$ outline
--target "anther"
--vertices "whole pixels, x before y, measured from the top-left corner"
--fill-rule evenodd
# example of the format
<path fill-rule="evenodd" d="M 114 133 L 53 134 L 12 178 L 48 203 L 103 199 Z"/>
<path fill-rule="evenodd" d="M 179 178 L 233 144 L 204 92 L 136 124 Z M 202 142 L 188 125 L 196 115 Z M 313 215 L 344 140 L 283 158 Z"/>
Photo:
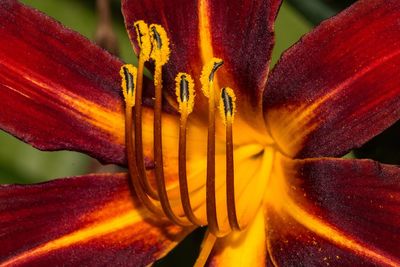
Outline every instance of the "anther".
<path fill-rule="evenodd" d="M 134 27 L 136 32 L 138 45 L 139 45 L 140 51 L 139 56 L 144 62 L 149 60 L 150 55 L 152 46 L 150 38 L 149 27 L 144 21 L 140 20 L 134 23 Z"/>
<path fill-rule="evenodd" d="M 126 64 L 121 67 L 120 71 L 121 81 L 121 86 L 123 93 L 124 98 L 126 103 L 128 107 L 132 108 L 135 104 L 135 86 L 137 74 L 137 68 L 130 64 Z"/>
<path fill-rule="evenodd" d="M 180 87 L 180 95 L 179 93 L 180 102 L 187 102 L 189 98 L 189 83 L 186 77 L 186 75 L 181 75 L 180 78 L 179 89 Z"/>
<path fill-rule="evenodd" d="M 133 65 L 127 64 L 122 66 L 120 70 L 121 80 L 121 87 L 123 92 L 125 103 L 125 134 L 126 146 L 128 162 L 129 174 L 132 184 L 137 195 L 141 202 L 153 213 L 161 215 L 162 211 L 151 202 L 147 195 L 143 190 L 140 182 L 136 165 L 135 149 L 133 139 L 132 114 L 132 109 L 135 104 L 135 95 L 136 87 L 135 82 L 137 74 L 137 69 Z"/>
<path fill-rule="evenodd" d="M 222 59 L 214 58 L 204 66 L 202 72 L 200 80 L 202 84 L 202 90 L 205 96 L 208 97 L 208 131 L 207 154 L 207 168 L 206 191 L 206 202 L 207 216 L 208 228 L 210 233 L 218 237 L 223 235 L 220 231 L 218 223 L 217 215 L 216 200 L 215 177 L 215 94 L 214 90 L 213 81 L 215 73 L 219 68 L 222 64 Z"/>
<path fill-rule="evenodd" d="M 153 27 L 151 28 L 153 36 L 157 46 L 157 49 L 161 49 L 162 45 L 162 41 L 160 35 L 157 31 L 155 26 L 151 26 Z"/>
<path fill-rule="evenodd" d="M 150 30 L 150 38 L 152 45 L 152 50 L 150 55 L 151 59 L 155 62 L 156 67 L 158 66 L 156 65 L 162 66 L 166 64 L 168 62 L 170 54 L 169 40 L 165 30 L 162 26 L 156 24 L 152 24 L 149 26 Z"/>
<path fill-rule="evenodd" d="M 228 123 L 232 124 L 236 110 L 236 97 L 233 90 L 229 87 L 225 87 L 221 89 L 221 93 L 219 107 L 221 118 L 222 118 L 225 125 L 229 124 Z"/>
<path fill-rule="evenodd" d="M 195 94 L 194 93 L 194 82 L 192 78 L 189 74 L 183 73 L 178 73 L 175 80 L 176 88 L 175 92 L 176 92 L 177 99 L 179 106 L 179 110 L 182 114 L 185 108 L 185 113 L 189 114 L 193 111 Z"/>
<path fill-rule="evenodd" d="M 194 84 L 193 80 L 189 74 L 183 73 L 179 73 L 175 79 L 176 85 L 176 92 L 177 100 L 179 105 L 180 119 L 179 144 L 179 183 L 181 198 L 182 206 L 184 210 L 185 214 L 189 221 L 196 225 L 202 225 L 199 219 L 197 219 L 193 211 L 190 201 L 189 191 L 187 178 L 186 161 L 186 135 L 187 123 L 188 115 L 192 112 L 194 104 Z"/>
<path fill-rule="evenodd" d="M 234 119 L 234 115 L 236 111 L 236 106 L 235 102 L 236 98 L 234 93 L 232 89 L 228 88 L 222 88 L 221 92 L 219 108 L 222 119 L 226 127 L 226 186 L 227 208 L 228 218 L 231 229 L 239 231 L 242 230 L 239 223 L 237 216 L 235 200 L 235 193 L 234 170 L 233 145 L 233 141 L 232 124 Z"/>

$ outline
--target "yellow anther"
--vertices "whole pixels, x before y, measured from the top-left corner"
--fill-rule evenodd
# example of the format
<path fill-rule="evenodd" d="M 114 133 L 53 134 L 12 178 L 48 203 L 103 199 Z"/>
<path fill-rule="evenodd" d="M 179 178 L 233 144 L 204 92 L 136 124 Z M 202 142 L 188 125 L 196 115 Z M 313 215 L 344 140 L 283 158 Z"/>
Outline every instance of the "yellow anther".
<path fill-rule="evenodd" d="M 188 115 L 189 114 L 193 111 L 194 103 L 194 99 L 195 95 L 194 90 L 194 82 L 192 78 L 189 74 L 181 72 L 176 76 L 175 83 L 176 81 L 176 93 L 177 99 L 179 106 L 179 111 L 180 113 L 184 112 Z"/>
<path fill-rule="evenodd" d="M 202 86 L 202 90 L 203 94 L 207 97 L 209 97 L 210 86 L 211 87 L 214 80 L 215 73 L 223 64 L 223 60 L 218 58 L 212 58 L 208 63 L 204 65 L 202 71 L 200 79 Z"/>
<path fill-rule="evenodd" d="M 134 27 L 136 31 L 137 39 L 138 44 L 140 48 L 140 57 L 142 57 L 144 61 L 148 61 L 149 60 L 152 47 L 148 25 L 142 20 L 141 20 L 134 22 Z"/>
<path fill-rule="evenodd" d="M 137 74 L 137 68 L 130 64 L 126 64 L 121 67 L 120 71 L 120 75 L 122 79 L 121 82 L 121 86 L 126 105 L 129 107 L 134 107 L 135 103 L 136 83 L 135 85 Z"/>
<path fill-rule="evenodd" d="M 152 45 L 152 51 L 150 55 L 151 59 L 153 59 L 154 60 L 156 65 L 161 65 L 161 66 L 167 63 L 169 59 L 170 53 L 170 47 L 169 40 L 167 34 L 165 30 L 161 25 L 155 24 L 151 24 L 149 27 L 150 34 L 150 38 Z"/>
<path fill-rule="evenodd" d="M 225 125 L 226 125 L 228 121 L 229 123 L 233 123 L 234 117 L 234 115 L 236 111 L 236 97 L 233 90 L 228 87 L 222 88 L 221 95 L 219 103 L 219 109 L 221 117 Z"/>

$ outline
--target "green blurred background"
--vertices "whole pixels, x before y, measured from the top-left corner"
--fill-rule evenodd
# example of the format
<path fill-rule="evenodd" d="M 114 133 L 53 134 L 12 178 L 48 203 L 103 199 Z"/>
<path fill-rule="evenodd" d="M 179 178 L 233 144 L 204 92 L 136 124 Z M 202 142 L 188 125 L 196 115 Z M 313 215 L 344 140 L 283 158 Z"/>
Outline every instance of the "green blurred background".
<path fill-rule="evenodd" d="M 45 181 L 55 178 L 102 171 L 112 171 L 114 167 L 103 167 L 88 156 L 73 152 L 45 152 L 39 151 L 0 131 L 0 183 L 31 183 Z M 273 53 L 273 64 L 279 59 L 280 54 L 294 43 L 305 33 L 309 31 L 324 19 L 334 15 L 355 1 L 348 0 L 285 0 L 280 11 L 275 28 L 276 32 L 276 46 Z M 44 12 L 60 21 L 65 25 L 93 40 L 98 22 L 98 16 L 95 0 L 23 0 L 23 2 Z M 351 152 L 347 157 L 372 158 L 382 162 L 396 164 L 400 164 L 400 124 L 398 123 L 360 148 Z M 135 63 L 136 59 L 133 53 L 123 24 L 123 20 L 120 11 L 119 1 L 111 1 L 112 7 L 113 28 L 118 40 L 120 56 L 126 62 Z M 202 230 L 196 232 L 161 265 L 165 266 L 176 266 L 176 257 L 184 250 L 186 255 L 192 254 L 192 256 L 186 257 L 189 265 L 197 251 L 199 242 L 201 238 Z M 181 265 L 182 259 L 178 259 Z"/>

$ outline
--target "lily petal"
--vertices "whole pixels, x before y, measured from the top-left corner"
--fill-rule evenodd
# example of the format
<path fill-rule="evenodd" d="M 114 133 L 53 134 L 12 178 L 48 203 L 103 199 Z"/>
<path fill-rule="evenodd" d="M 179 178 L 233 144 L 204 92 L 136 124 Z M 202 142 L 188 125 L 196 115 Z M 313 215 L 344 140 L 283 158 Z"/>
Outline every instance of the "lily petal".
<path fill-rule="evenodd" d="M 398 74 L 400 66 L 400 49 L 398 19 L 400 15 L 400 1 L 389 0 L 359 1 L 340 14 L 324 22 L 285 53 L 271 74 L 264 98 L 265 118 L 270 127 L 272 135 L 284 153 L 293 157 L 341 156 L 353 148 L 358 147 L 400 119 L 400 81 Z"/>
<path fill-rule="evenodd" d="M 208 20 L 210 24 L 210 36 L 211 48 L 214 54 L 224 59 L 224 68 L 221 69 L 220 82 L 221 86 L 228 85 L 236 89 L 240 102 L 244 101 L 258 111 L 261 106 L 262 94 L 267 81 L 272 50 L 275 41 L 274 36 L 274 24 L 279 8 L 281 4 L 281 0 L 259 0 L 255 1 L 243 0 L 209 0 L 204 2 L 204 20 Z M 202 48 L 202 53 L 203 57 L 207 57 L 207 48 Z M 207 30 L 202 28 L 200 35 Z"/>
<path fill-rule="evenodd" d="M 264 214 L 262 210 L 260 210 L 251 225 L 242 232 L 234 232 L 226 237 L 218 240 L 217 241 L 208 261 L 209 266 L 215 267 L 220 266 L 266 266 L 265 260 L 267 256 L 266 253 L 265 225 Z"/>
<path fill-rule="evenodd" d="M 275 165 L 271 180 L 267 204 L 268 249 L 273 261 L 279 266 L 292 266 L 299 262 L 307 266 L 321 266 L 325 265 L 342 266 L 378 266 L 399 266 L 400 262 L 399 245 L 398 241 L 400 220 L 400 167 L 385 165 L 369 160 L 351 160 L 324 158 L 319 159 L 291 160 L 281 156 Z"/>
<path fill-rule="evenodd" d="M 0 1 L 0 34 L 3 41 L 0 44 L 0 98 L 3 102 L 0 106 L 0 128 L 42 150 L 72 150 L 84 152 L 106 163 L 125 164 L 124 105 L 120 85 L 119 69 L 123 63 L 77 33 L 67 29 L 52 19 L 39 12 L 12 0 Z M 164 114 L 163 128 L 165 151 L 170 151 L 177 159 L 179 120 L 177 116 Z M 143 135 L 146 156 L 151 158 L 153 137 L 153 111 L 146 106 L 143 111 Z M 187 138 L 197 143 L 199 138 Z"/>
<path fill-rule="evenodd" d="M 217 87 L 229 86 L 235 89 L 238 109 L 236 124 L 252 133 L 248 135 L 246 139 L 253 138 L 264 139 L 267 134 L 261 112 L 262 92 L 265 87 L 274 39 L 273 26 L 281 1 L 277 0 L 257 1 L 238 0 L 230 1 L 204 0 L 192 1 L 178 0 L 174 1 L 152 0 L 143 1 L 137 0 L 122 0 L 122 9 L 126 25 L 134 47 L 137 52 L 136 34 L 132 23 L 138 20 L 143 20 L 149 23 L 158 23 L 165 27 L 169 37 L 171 46 L 171 53 L 169 62 L 164 67 L 164 87 L 170 89 L 170 95 L 175 95 L 175 76 L 181 71 L 189 72 L 195 79 L 197 94 L 194 116 L 198 115 L 206 121 L 207 115 L 207 100 L 201 92 L 199 79 L 203 65 L 215 56 L 224 60 L 224 65 L 218 72 L 216 84 Z M 257 137 L 261 134 L 265 136 Z"/>
<path fill-rule="evenodd" d="M 164 255 L 189 233 L 191 229 L 182 229 L 163 220 L 156 220 L 145 208 L 140 205 L 135 197 L 131 192 L 128 177 L 124 174 L 101 174 L 61 179 L 42 184 L 26 186 L 0 186 L 0 242 L 2 246 L 0 254 L 0 266 L 103 266 L 109 264 L 123 266 L 144 266 L 151 263 Z"/>
<path fill-rule="evenodd" d="M 5 130 L 40 149 L 47 150 L 69 149 L 83 151 L 106 162 L 116 162 L 121 163 L 123 159 L 123 137 L 122 104 L 119 89 L 119 69 L 122 63 L 118 60 L 80 35 L 65 28 L 55 21 L 41 13 L 12 0 L 8 0 L 0 2 L 0 34 L 3 40 L 0 44 L 0 96 L 2 103 L 0 110 L 0 127 Z"/>

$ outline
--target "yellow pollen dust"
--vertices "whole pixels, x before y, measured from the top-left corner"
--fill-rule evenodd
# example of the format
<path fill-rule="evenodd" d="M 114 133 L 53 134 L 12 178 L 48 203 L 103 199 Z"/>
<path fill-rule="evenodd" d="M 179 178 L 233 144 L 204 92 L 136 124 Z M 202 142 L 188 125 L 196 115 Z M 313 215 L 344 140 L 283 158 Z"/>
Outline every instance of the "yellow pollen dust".
<path fill-rule="evenodd" d="M 195 94 L 194 89 L 194 82 L 192 78 L 189 74 L 181 72 L 179 72 L 175 79 L 176 87 L 175 93 L 176 92 L 177 99 L 179 106 L 179 111 L 180 113 L 185 112 L 189 114 L 193 111 Z"/>
<path fill-rule="evenodd" d="M 140 49 L 140 56 L 144 61 L 148 61 L 150 59 L 150 55 L 152 47 L 151 41 L 150 39 L 149 28 L 147 24 L 142 20 L 141 20 L 134 22 L 134 26 L 136 33 L 137 37 L 137 41 Z"/>
<path fill-rule="evenodd" d="M 152 50 L 150 56 L 155 62 L 156 65 L 164 65 L 168 62 L 170 54 L 170 46 L 169 39 L 165 30 L 161 25 L 155 24 L 151 24 L 149 27 L 150 34 L 150 38 L 152 45 Z"/>
<path fill-rule="evenodd" d="M 136 81 L 137 75 L 137 68 L 130 64 L 126 64 L 121 67 L 120 71 L 121 81 L 121 86 L 123 94 L 127 107 L 133 107 L 135 104 Z"/>
<path fill-rule="evenodd" d="M 229 123 L 233 123 L 235 112 L 236 114 L 236 97 L 234 92 L 231 88 L 227 87 L 226 87 L 221 90 L 221 94 L 219 104 L 219 111 L 224 124 L 226 125 L 229 121 Z"/>
<path fill-rule="evenodd" d="M 215 73 L 218 68 L 223 64 L 223 60 L 218 58 L 213 57 L 209 62 L 204 65 L 202 71 L 200 79 L 202 86 L 202 90 L 203 94 L 207 97 L 209 97 L 210 88 L 212 85 L 214 78 Z"/>

